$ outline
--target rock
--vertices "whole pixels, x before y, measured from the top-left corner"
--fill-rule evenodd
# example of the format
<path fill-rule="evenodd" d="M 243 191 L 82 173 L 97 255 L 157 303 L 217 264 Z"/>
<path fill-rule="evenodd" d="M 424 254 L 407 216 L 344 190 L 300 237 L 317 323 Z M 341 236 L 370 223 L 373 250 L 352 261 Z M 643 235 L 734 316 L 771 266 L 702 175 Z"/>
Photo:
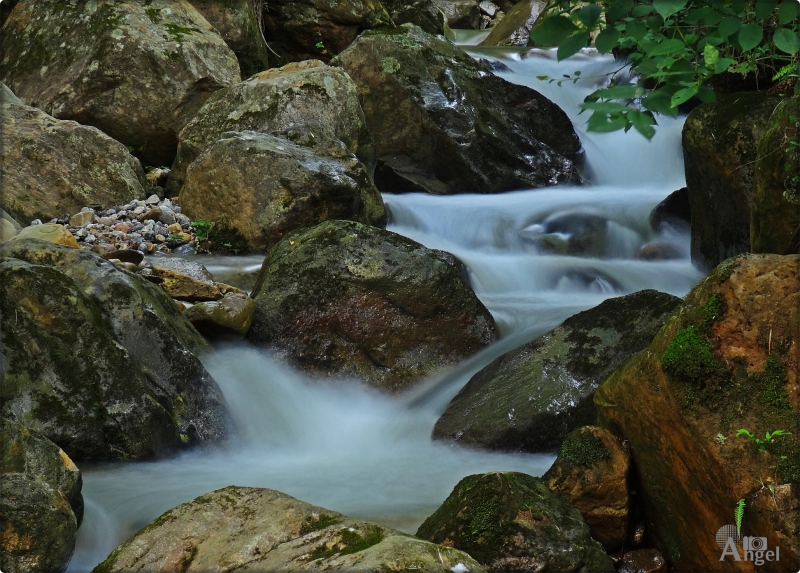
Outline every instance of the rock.
<path fill-rule="evenodd" d="M 434 0 L 435 4 L 443 13 L 449 28 L 458 29 L 478 29 L 480 20 L 480 12 L 477 0 Z"/>
<path fill-rule="evenodd" d="M 623 557 L 620 565 L 618 569 L 618 573 L 655 573 L 667 571 L 665 559 L 656 549 L 640 549 L 626 553 Z"/>
<path fill-rule="evenodd" d="M 139 276 L 123 271 L 94 253 L 34 240 L 16 239 L 0 246 L 0 318 L 3 337 L 0 357 L 6 367 L 4 383 L 0 392 L 0 414 L 45 435 L 75 460 L 138 459 L 154 457 L 187 445 L 216 442 L 227 436 L 227 414 L 215 383 L 196 357 L 209 346 L 181 314 L 167 294 Z"/>
<path fill-rule="evenodd" d="M 394 25 L 397 26 L 407 23 L 413 24 L 419 27 L 424 31 L 431 34 L 444 34 L 443 25 L 445 21 L 445 17 L 435 0 L 382 0 L 381 3 L 387 11 Z"/>
<path fill-rule="evenodd" d="M 691 214 L 688 191 L 686 187 L 675 191 L 657 205 L 650 214 L 649 221 L 652 228 L 657 231 L 661 231 L 666 226 L 681 230 L 689 228 L 691 223 Z"/>
<path fill-rule="evenodd" d="M 611 433 L 599 427 L 585 426 L 570 432 L 562 444 L 557 458 L 553 465 L 542 477 L 549 489 L 563 498 L 572 506 L 579 510 L 590 530 L 592 538 L 598 541 L 609 551 L 621 547 L 626 540 L 630 509 L 630 500 L 628 492 L 628 473 L 630 466 L 630 456 Z"/>
<path fill-rule="evenodd" d="M 0 243 L 8 241 L 11 238 L 16 235 L 22 230 L 22 226 L 11 216 L 7 212 L 0 208 Z"/>
<path fill-rule="evenodd" d="M 117 259 L 123 262 L 132 263 L 130 264 L 138 265 L 144 260 L 144 256 L 140 251 L 127 249 L 125 250 L 114 250 L 100 255 L 107 260 L 113 259 Z"/>
<path fill-rule="evenodd" d="M 590 572 L 594 573 L 613 572 L 614 567 L 600 544 L 592 539 L 590 533 L 579 512 L 549 490 L 539 478 L 516 472 L 499 472 L 467 476 L 459 482 L 440 508 L 423 522 L 417 533 L 417 537 L 467 552 L 491 572 L 511 571 Z"/>
<path fill-rule="evenodd" d="M 443 255 L 397 234 L 349 221 L 328 221 L 311 228 L 290 232 L 270 252 L 261 270 L 252 296 L 256 304 L 254 323 L 247 337 L 252 343 L 264 346 L 298 366 L 314 374 L 354 377 L 387 392 L 398 393 L 424 377 L 461 362 L 496 338 L 493 318 L 462 278 L 457 268 Z"/>
<path fill-rule="evenodd" d="M 269 62 L 269 54 L 260 27 L 260 21 L 263 14 L 254 12 L 254 7 L 263 6 L 250 0 L 235 0 L 222 3 L 217 0 L 188 0 L 220 34 L 227 45 L 234 53 L 238 61 L 242 78 L 247 78 L 270 67 Z"/>
<path fill-rule="evenodd" d="M 177 144 L 177 135 L 214 91 L 240 81 L 236 57 L 218 34 L 187 0 L 153 0 L 149 2 L 96 2 L 88 0 L 56 3 L 22 0 L 0 31 L 0 52 L 19 56 L 0 60 L 0 78 L 27 104 L 45 110 L 60 119 L 69 119 L 97 127 L 113 138 L 135 149 L 144 164 L 157 166 L 171 164 Z"/>
<path fill-rule="evenodd" d="M 298 144 L 313 147 L 317 139 L 338 139 L 366 165 L 371 175 L 375 162 L 374 149 L 358 99 L 355 85 L 342 70 L 329 67 L 318 61 L 308 61 L 262 72 L 243 82 L 215 94 L 181 134 L 178 152 L 167 186 L 167 193 L 176 196 L 184 182 L 187 169 L 198 156 L 228 131 L 255 131 L 286 138 Z"/>
<path fill-rule="evenodd" d="M 765 124 L 762 138 L 758 141 L 756 157 L 755 184 L 751 205 L 751 225 L 750 229 L 751 251 L 755 253 L 766 253 L 787 254 L 800 253 L 800 150 L 790 142 L 800 140 L 800 95 L 782 100 Z"/>
<path fill-rule="evenodd" d="M 397 28 L 366 31 L 335 60 L 356 83 L 369 130 L 374 136 L 379 165 L 375 175 L 376 186 L 383 192 L 424 191 L 436 194 L 471 192 L 485 193 L 551 185 L 579 178 L 575 172 L 580 144 L 566 115 L 556 105 L 529 88 L 512 84 L 496 76 L 449 42 L 426 33 L 412 25 L 406 24 Z"/>
<path fill-rule="evenodd" d="M 93 211 L 89 210 L 90 211 L 83 211 L 74 215 L 70 219 L 69 224 L 74 227 L 80 227 L 85 226 L 92 222 L 93 222 L 95 214 Z"/>
<path fill-rule="evenodd" d="M 272 51 L 277 54 L 278 65 L 312 59 L 328 61 L 348 47 L 363 30 L 379 26 L 392 26 L 389 15 L 380 2 L 368 0 L 274 0 L 269 3 L 269 9 L 264 12 L 263 17 L 265 37 Z"/>
<path fill-rule="evenodd" d="M 35 239 L 44 241 L 77 249 L 79 246 L 73 235 L 63 225 L 48 223 L 46 224 L 34 225 L 24 228 L 16 235 L 9 240 L 11 242 L 24 239 Z"/>
<path fill-rule="evenodd" d="M 184 312 L 184 316 L 207 338 L 212 339 L 241 337 L 246 334 L 252 324 L 255 307 L 253 300 L 244 293 L 227 292 L 220 300 L 207 302 L 200 302 L 190 307 Z"/>
<path fill-rule="evenodd" d="M 724 95 L 716 103 L 700 105 L 689 114 L 683 128 L 683 150 L 688 194 L 691 213 L 691 251 L 693 264 L 709 270 L 729 257 L 750 251 L 750 218 L 756 160 L 756 144 L 764 133 L 768 120 L 779 100 L 765 96 L 763 92 L 749 92 Z"/>
<path fill-rule="evenodd" d="M 526 46 L 530 44 L 530 33 L 534 24 L 547 6 L 547 2 L 543 0 L 522 0 L 515 5 L 498 24 L 494 26 L 489 34 L 479 45 L 486 46 Z"/>
<path fill-rule="evenodd" d="M 314 225 L 328 219 L 346 219 L 383 227 L 386 223 L 386 214 L 382 199 L 363 164 L 337 139 L 325 146 L 320 142 L 316 150 L 295 144 L 288 140 L 257 132 L 229 132 L 210 146 L 191 166 L 180 195 L 181 204 L 192 217 L 213 223 L 215 232 L 236 238 L 236 242 L 247 250 L 265 251 L 291 230 Z"/>
<path fill-rule="evenodd" d="M 3 82 L 0 82 L 0 104 L 8 104 L 25 105 L 23 101 L 18 98 Z"/>
<path fill-rule="evenodd" d="M 47 573 L 64 571 L 74 550 L 77 530 L 76 518 L 66 498 L 57 490 L 46 482 L 21 473 L 0 473 L 0 522 L 4 526 L 0 538 L 0 568 L 10 573 Z"/>
<path fill-rule="evenodd" d="M 161 286 L 171 297 L 192 302 L 199 301 L 216 300 L 222 298 L 222 295 L 214 282 L 213 277 L 204 266 L 198 263 L 177 257 L 161 257 L 153 260 L 151 269 L 154 275 L 163 279 Z"/>
<path fill-rule="evenodd" d="M 455 440 L 464 445 L 499 450 L 536 452 L 555 450 L 572 429 L 596 423 L 596 413 L 592 400 L 596 389 L 612 372 L 634 354 L 646 347 L 664 323 L 678 309 L 680 298 L 650 289 L 625 296 L 609 299 L 594 308 L 574 315 L 553 331 L 500 357 L 477 373 L 453 399 L 434 427 L 433 438 Z"/>
<path fill-rule="evenodd" d="M 303 502 L 275 490 L 231 486 L 210 493 L 168 511 L 116 549 L 94 572 L 121 573 L 158 570 L 180 570 L 186 573 L 205 573 L 209 571 L 346 571 L 356 573 L 375 571 L 414 571 L 443 573 L 460 572 L 480 573 L 485 570 L 466 553 L 426 542 L 386 527 L 348 518 L 341 514 Z"/>
<path fill-rule="evenodd" d="M 800 403 L 797 399 L 800 367 L 800 256 L 752 255 L 727 260 L 689 292 L 679 312 L 661 329 L 647 349 L 633 356 L 601 385 L 594 397 L 600 424 L 628 443 L 635 475 L 637 498 L 645 510 L 651 546 L 663 554 L 670 569 L 677 571 L 729 571 L 732 565 L 720 560 L 722 549 L 709 536 L 725 525 L 734 523 L 734 507 L 739 499 L 747 499 L 743 530 L 767 539 L 770 549 L 780 545 L 780 562 L 765 565 L 763 571 L 792 571 L 800 567 L 800 539 L 796 525 L 800 516 L 800 494 L 794 484 L 794 501 L 778 505 L 764 486 L 800 483 Z M 770 441 L 764 453 L 746 439 L 735 434 L 742 427 L 759 437 L 778 429 L 793 432 Z M 756 500 L 763 488 L 770 503 L 758 510 Z M 696 543 L 700 538 L 708 538 L 710 543 Z"/>
<path fill-rule="evenodd" d="M 524 240 L 536 246 L 541 252 L 548 253 L 595 257 L 600 257 L 608 255 L 608 231 L 609 221 L 607 217 L 590 212 L 579 210 L 566 213 L 561 212 L 548 216 L 542 221 L 533 223 L 518 232 L 519 236 Z"/>
<path fill-rule="evenodd" d="M 637 259 L 651 261 L 677 259 L 682 258 L 684 254 L 678 244 L 666 241 L 653 241 L 642 246 L 636 256 Z"/>
<path fill-rule="evenodd" d="M 130 155 L 125 147 L 95 128 L 82 126 L 72 121 L 60 121 L 37 109 L 23 105 L 0 103 L 0 115 L 4 144 L 0 158 L 0 178 L 4 182 L 0 204 L 11 216 L 26 222 L 36 218 L 47 220 L 76 212 L 88 203 L 109 204 L 128 201 L 143 192 L 143 171 L 138 161 Z"/>

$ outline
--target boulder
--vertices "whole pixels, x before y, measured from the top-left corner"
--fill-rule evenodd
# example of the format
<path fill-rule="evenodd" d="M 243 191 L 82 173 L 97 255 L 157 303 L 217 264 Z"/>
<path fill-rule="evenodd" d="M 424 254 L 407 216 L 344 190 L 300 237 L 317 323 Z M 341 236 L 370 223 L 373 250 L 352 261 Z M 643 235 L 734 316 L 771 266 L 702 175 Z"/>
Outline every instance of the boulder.
<path fill-rule="evenodd" d="M 0 414 L 45 435 L 75 460 L 141 459 L 156 456 L 187 445 L 216 442 L 227 435 L 227 415 L 216 385 L 195 355 L 208 349 L 207 344 L 180 312 L 171 298 L 160 288 L 93 253 L 31 239 L 19 239 L 0 245 L 0 318 L 3 335 L 0 356 L 5 367 L 5 379 L 0 391 Z"/>
<path fill-rule="evenodd" d="M 490 314 L 462 278 L 452 256 L 429 249 L 401 235 L 350 221 L 328 221 L 311 228 L 290 232 L 270 252 L 262 268 L 252 295 L 256 305 L 254 321 L 247 338 L 252 342 L 269 348 L 295 365 L 317 375 L 351 376 L 390 393 L 402 391 L 424 377 L 457 364 L 496 339 L 495 324 Z"/>
<path fill-rule="evenodd" d="M 530 42 L 530 33 L 534 24 L 547 6 L 547 2 L 543 0 L 523 0 L 515 4 L 512 8 L 499 23 L 494 26 L 488 36 L 481 42 L 481 46 L 527 46 Z"/>
<path fill-rule="evenodd" d="M 765 126 L 763 135 L 757 145 L 755 176 L 755 187 L 752 199 L 750 235 L 751 251 L 757 253 L 791 254 L 800 252 L 800 148 L 798 144 L 800 138 L 800 95 L 784 100 L 778 105 Z"/>
<path fill-rule="evenodd" d="M 116 549 L 94 572 L 128 573 L 164 570 L 195 573 L 240 571 L 244 572 L 341 571 L 364 573 L 375 571 L 416 571 L 436 573 L 465 572 L 480 573 L 485 570 L 465 552 L 423 541 L 389 528 L 349 518 L 339 513 L 306 503 L 274 490 L 230 486 L 210 493 L 168 511 Z"/>
<path fill-rule="evenodd" d="M 17 234 L 22 230 L 22 226 L 12 217 L 7 212 L 0 208 L 0 243 L 7 241 Z"/>
<path fill-rule="evenodd" d="M 638 500 L 644 507 L 651 546 L 664 554 L 669 569 L 677 571 L 717 571 L 746 570 L 752 563 L 734 563 L 730 555 L 721 560 L 722 550 L 714 541 L 714 533 L 727 524 L 735 530 L 734 509 L 739 499 L 746 499 L 741 533 L 766 538 L 770 549 L 780 546 L 780 562 L 766 562 L 759 571 L 793 571 L 800 567 L 800 532 L 797 527 L 800 512 L 800 402 L 800 256 L 750 255 L 727 260 L 689 292 L 679 312 L 661 329 L 647 349 L 633 356 L 601 385 L 594 397 L 600 423 L 629 445 Z M 762 452 L 758 444 L 736 434 L 742 428 L 763 441 L 766 433 L 780 430 L 792 432 L 764 442 Z"/>
<path fill-rule="evenodd" d="M 160 257 L 153 260 L 151 264 L 152 274 L 163 279 L 159 284 L 171 297 L 192 302 L 221 299 L 223 295 L 215 283 L 211 274 L 204 266 L 196 262 L 178 257 Z"/>
<path fill-rule="evenodd" d="M 27 104 L 41 109 L 60 119 L 69 119 L 93 126 L 135 150 L 145 165 L 169 165 L 175 154 L 178 134 L 213 92 L 239 81 L 239 69 L 235 56 L 219 35 L 187 0 L 154 0 L 146 2 L 97 2 L 90 0 L 77 0 L 73 2 L 49 2 L 22 0 L 0 30 L 0 52 L 17 56 L 0 60 L 0 78 Z"/>
<path fill-rule="evenodd" d="M 0 204 L 10 215 L 26 224 L 35 219 L 48 220 L 76 212 L 88 204 L 117 205 L 144 194 L 144 173 L 140 164 L 122 144 L 112 139 L 96 128 L 83 126 L 73 121 L 61 121 L 35 108 L 11 103 L 1 103 L 0 111 L 4 144 L 0 153 L 0 178 L 3 182 Z"/>
<path fill-rule="evenodd" d="M 498 450 L 535 452 L 556 450 L 572 429 L 595 423 L 597 418 L 593 402 L 594 391 L 612 372 L 634 354 L 646 347 L 664 323 L 680 306 L 680 298 L 650 289 L 632 294 L 607 300 L 596 307 L 577 314 L 549 333 L 500 357 L 477 373 L 453 399 L 434 427 L 433 438 L 454 440 L 461 444 Z"/>
<path fill-rule="evenodd" d="M 288 232 L 297 228 L 311 226 L 329 219 L 346 219 L 383 227 L 387 221 L 382 198 L 363 164 L 339 141 L 321 142 L 313 149 L 293 143 L 289 140 L 255 132 L 228 132 L 215 142 L 190 166 L 179 198 L 183 209 L 193 217 L 213 223 L 215 231 L 235 238 L 241 249 L 256 251 L 266 251 Z"/>
<path fill-rule="evenodd" d="M 487 193 L 549 185 L 580 179 L 576 172 L 580 143 L 567 116 L 554 104 L 530 88 L 509 83 L 442 38 L 430 35 L 409 23 L 399 27 L 368 30 L 335 59 L 356 83 L 369 130 L 374 136 L 379 164 L 375 177 L 376 184 L 382 192 L 422 191 L 438 194 L 473 192 Z"/>
<path fill-rule="evenodd" d="M 459 482 L 444 503 L 417 530 L 417 537 L 467 552 L 490 572 L 531 571 L 613 573 L 614 567 L 600 544 L 591 538 L 589 530 L 578 511 L 548 489 L 541 479 L 517 472 L 499 472 L 467 476 Z"/>
<path fill-rule="evenodd" d="M 380 2 L 373 0 L 277 0 L 269 2 L 269 7 L 263 14 L 264 33 L 268 44 L 273 53 L 277 55 L 278 65 L 305 60 L 314 59 L 328 61 L 349 46 L 363 30 L 379 26 L 393 25 L 389 15 Z"/>
<path fill-rule="evenodd" d="M 694 109 L 687 118 L 683 128 L 683 150 L 687 188 L 691 213 L 691 257 L 696 266 L 709 270 L 728 258 L 750 250 L 750 226 L 751 204 L 754 188 L 757 142 L 764 133 L 767 122 L 779 100 L 768 96 L 763 92 L 725 94 L 714 103 L 703 104 Z"/>
<path fill-rule="evenodd" d="M 449 28 L 458 29 L 478 29 L 481 15 L 477 0 L 434 0 L 435 4 L 442 12 Z"/>
<path fill-rule="evenodd" d="M 599 427 L 585 426 L 570 432 L 560 447 L 557 459 L 542 478 L 550 490 L 558 494 L 581 513 L 591 532 L 592 538 L 600 542 L 608 551 L 620 548 L 626 540 L 630 509 L 630 497 L 628 491 L 628 473 L 630 466 L 630 457 L 613 434 Z"/>
<path fill-rule="evenodd" d="M 0 570 L 10 573 L 60 573 L 65 570 L 74 550 L 77 531 L 77 520 L 67 500 L 62 493 L 45 481 L 20 473 L 0 473 L 0 522 L 3 528 L 0 538 Z"/>
<path fill-rule="evenodd" d="M 9 103 L 19 105 L 25 105 L 23 101 L 16 97 L 16 95 L 2 82 L 0 82 L 0 104 L 4 104 Z"/>
<path fill-rule="evenodd" d="M 211 339 L 240 337 L 247 333 L 252 324 L 255 307 L 253 300 L 244 293 L 227 292 L 221 300 L 197 303 L 186 310 L 183 315 L 207 338 Z"/>
<path fill-rule="evenodd" d="M 434 0 L 382 0 L 381 3 L 387 11 L 392 22 L 397 26 L 407 23 L 414 24 L 426 32 L 432 34 L 443 34 L 445 18 L 444 14 Z"/>
<path fill-rule="evenodd" d="M 227 0 L 223 2 L 216 0 L 188 0 L 192 5 L 219 33 L 227 45 L 234 53 L 238 61 L 242 78 L 247 78 L 259 72 L 269 68 L 269 53 L 261 31 L 261 18 L 263 9 L 256 13 L 253 9 L 264 4 L 250 0 Z"/>
<path fill-rule="evenodd" d="M 60 224 L 47 223 L 45 224 L 32 225 L 24 228 L 14 236 L 9 239 L 9 241 L 32 239 L 40 240 L 77 249 L 79 248 L 77 241 L 68 229 Z"/>
<path fill-rule="evenodd" d="M 181 133 L 177 156 L 167 184 L 167 194 L 177 195 L 183 185 L 187 170 L 200 154 L 229 131 L 255 131 L 286 138 L 301 145 L 313 148 L 317 140 L 339 140 L 366 165 L 370 175 L 375 166 L 374 149 L 358 99 L 355 85 L 342 70 L 326 66 L 321 61 L 307 61 L 261 72 L 247 80 L 215 94 Z"/>
<path fill-rule="evenodd" d="M 666 226 L 681 230 L 690 226 L 691 222 L 691 214 L 688 191 L 686 186 L 673 192 L 657 205 L 651 212 L 649 218 L 649 222 L 652 228 L 656 231 L 661 231 Z"/>
<path fill-rule="evenodd" d="M 662 555 L 656 549 L 641 549 L 632 551 L 626 553 L 622 558 L 618 569 L 618 573 L 656 573 L 666 571 L 666 561 Z"/>

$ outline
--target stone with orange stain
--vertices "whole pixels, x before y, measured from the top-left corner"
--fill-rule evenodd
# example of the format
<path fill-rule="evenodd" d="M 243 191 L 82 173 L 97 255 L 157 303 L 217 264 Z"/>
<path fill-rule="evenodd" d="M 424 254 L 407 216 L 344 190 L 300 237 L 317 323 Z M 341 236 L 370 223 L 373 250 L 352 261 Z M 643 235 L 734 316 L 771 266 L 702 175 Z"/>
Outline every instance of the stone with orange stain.
<path fill-rule="evenodd" d="M 638 496 L 646 509 L 649 535 L 674 571 L 752 571 L 752 562 L 720 560 L 721 552 L 714 539 L 718 528 L 734 522 L 734 506 L 739 498 L 747 501 L 743 526 L 744 535 L 766 537 L 771 548 L 780 546 L 780 562 L 766 562 L 758 571 L 795 571 L 800 564 L 800 538 L 796 524 L 800 516 L 800 499 L 796 488 L 789 488 L 779 508 L 756 502 L 768 485 L 784 491 L 786 484 L 800 482 L 800 404 L 798 400 L 798 371 L 800 367 L 800 256 L 752 255 L 726 260 L 690 292 L 680 310 L 660 332 L 649 347 L 632 358 L 602 385 L 594 398 L 601 424 L 629 443 L 636 474 Z M 759 437 L 780 428 L 793 434 L 772 439 L 764 453 L 747 440 L 735 436 L 737 430 L 744 427 Z M 691 376 L 691 365 L 703 363 L 702 376 Z"/>

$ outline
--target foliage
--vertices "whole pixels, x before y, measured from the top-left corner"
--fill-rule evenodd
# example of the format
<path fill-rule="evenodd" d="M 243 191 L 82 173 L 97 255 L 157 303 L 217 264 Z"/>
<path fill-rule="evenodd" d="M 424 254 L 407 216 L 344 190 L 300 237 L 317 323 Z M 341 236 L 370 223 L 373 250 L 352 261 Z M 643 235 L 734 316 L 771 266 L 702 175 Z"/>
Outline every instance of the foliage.
<path fill-rule="evenodd" d="M 741 538 L 741 527 L 744 513 L 745 505 L 745 499 L 739 499 L 735 507 L 735 521 L 737 529 L 737 533 Z"/>
<path fill-rule="evenodd" d="M 766 432 L 763 440 L 755 436 L 748 429 L 739 429 L 736 434 L 736 437 L 745 436 L 758 447 L 759 452 L 764 452 L 767 446 L 774 438 L 786 435 L 791 435 L 791 433 L 783 430 L 776 430 L 772 432 Z"/>
<path fill-rule="evenodd" d="M 639 77 L 637 84 L 616 84 L 613 76 L 609 87 L 599 89 L 588 96 L 580 108 L 590 112 L 588 131 L 605 132 L 634 128 L 649 139 L 655 134 L 656 114 L 675 116 L 679 106 L 692 98 L 705 102 L 715 101 L 715 94 L 707 84 L 713 76 L 722 73 L 770 75 L 776 80 L 797 76 L 800 71 L 800 3 L 796 0 L 590 0 L 581 2 L 563 0 L 551 2 L 547 14 L 538 20 L 530 36 L 537 45 L 558 46 L 557 57 L 561 61 L 589 45 L 595 31 L 594 45 L 601 54 L 613 51 L 625 54 Z"/>
<path fill-rule="evenodd" d="M 202 242 L 207 240 L 211 231 L 213 223 L 202 219 L 192 222 L 191 226 L 198 240 L 198 241 Z"/>

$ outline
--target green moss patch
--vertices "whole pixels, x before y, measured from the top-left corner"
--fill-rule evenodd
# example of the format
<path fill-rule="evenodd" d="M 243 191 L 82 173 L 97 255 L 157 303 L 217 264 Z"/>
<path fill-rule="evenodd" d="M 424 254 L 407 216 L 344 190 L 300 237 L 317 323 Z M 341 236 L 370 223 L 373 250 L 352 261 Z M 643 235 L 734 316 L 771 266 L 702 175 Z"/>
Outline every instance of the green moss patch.
<path fill-rule="evenodd" d="M 330 526 L 338 524 L 342 521 L 342 517 L 328 514 L 314 514 L 306 516 L 300 530 L 300 534 L 303 535 L 324 529 Z"/>
<path fill-rule="evenodd" d="M 365 550 L 381 542 L 383 538 L 383 530 L 379 526 L 373 525 L 366 528 L 363 535 L 356 528 L 343 528 L 338 531 L 339 541 L 329 546 L 324 543 L 320 545 L 309 555 L 308 560 L 326 559 L 330 557 L 352 554 Z"/>
<path fill-rule="evenodd" d="M 721 367 L 713 357 L 711 343 L 699 333 L 697 328 L 693 326 L 678 329 L 661 357 L 661 362 L 664 372 L 673 380 L 685 382 L 701 387 L 707 380 L 719 374 Z"/>
<path fill-rule="evenodd" d="M 558 457 L 578 465 L 588 466 L 604 459 L 610 459 L 611 453 L 600 438 L 588 431 L 584 432 L 579 430 L 569 434 L 561 446 Z"/>

